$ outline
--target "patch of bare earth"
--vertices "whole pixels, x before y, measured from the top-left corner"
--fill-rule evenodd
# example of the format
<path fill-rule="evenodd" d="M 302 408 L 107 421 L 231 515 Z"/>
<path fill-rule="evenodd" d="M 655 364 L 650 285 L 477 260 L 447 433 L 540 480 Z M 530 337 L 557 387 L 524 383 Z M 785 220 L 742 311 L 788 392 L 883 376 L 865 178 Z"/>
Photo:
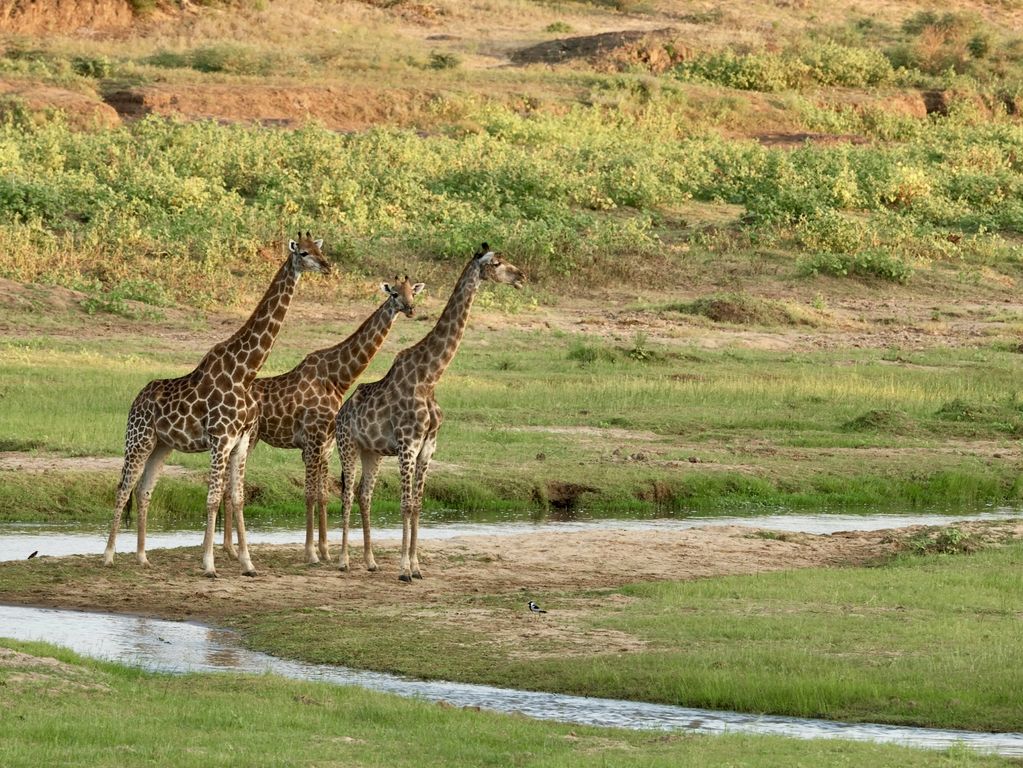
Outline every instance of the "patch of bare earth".
<path fill-rule="evenodd" d="M 32 561 L 0 564 L 0 598 L 3 602 L 122 612 L 175 619 L 222 620 L 232 616 L 299 608 L 333 606 L 342 611 L 427 610 L 441 608 L 448 612 L 454 597 L 478 595 L 515 595 L 525 603 L 531 596 L 617 587 L 630 582 L 690 579 L 801 568 L 858 565 L 885 557 L 900 549 L 900 542 L 919 531 L 920 527 L 893 531 L 851 532 L 823 535 L 793 534 L 780 538 L 756 538 L 748 528 L 718 527 L 675 532 L 591 531 L 529 537 L 470 536 L 422 543 L 419 558 L 426 578 L 407 586 L 397 581 L 398 541 L 387 541 L 374 547 L 380 569 L 373 574 L 362 569 L 356 546 L 350 572 L 341 573 L 332 565 L 305 567 L 299 545 L 257 545 L 251 549 L 259 576 L 243 577 L 237 564 L 218 552 L 218 579 L 206 579 L 201 576 L 200 547 L 150 551 L 150 568 L 140 568 L 129 554 L 119 555 L 113 568 L 102 567 L 100 555 L 37 559 Z M 961 530 L 994 540 L 1023 535 L 1023 524 L 959 524 Z M 46 580 L 25 579 L 24 568 L 45 570 Z M 464 619 L 468 626 L 475 620 L 468 614 Z"/>
<path fill-rule="evenodd" d="M 105 96 L 106 102 L 124 118 L 133 119 L 153 115 L 191 119 L 212 119 L 224 122 L 256 123 L 267 126 L 294 127 L 314 121 L 336 131 L 357 131 L 383 124 L 404 125 L 413 123 L 425 113 L 437 94 L 413 90 L 378 90 L 342 85 L 317 86 L 217 84 L 196 85 L 160 84 L 115 90 Z"/>
<path fill-rule="evenodd" d="M 64 89 L 52 86 L 15 81 L 0 80 L 0 116 L 4 116 L 16 108 L 24 110 L 44 121 L 51 112 L 62 112 L 72 127 L 81 129 L 114 127 L 120 124 L 120 118 L 115 110 L 92 95 Z"/>
<path fill-rule="evenodd" d="M 55 696 L 69 690 L 90 691 L 104 691 L 109 690 L 108 686 L 93 679 L 93 673 L 50 657 L 44 657 L 23 653 L 16 650 L 0 647 L 0 682 L 7 691 L 18 692 L 30 689 L 35 693 L 47 696 Z"/>
<path fill-rule="evenodd" d="M 123 464 L 123 457 L 71 457 L 29 453 L 14 451 L 0 451 L 0 472 L 15 472 L 33 474 L 47 474 L 55 472 L 120 472 Z M 179 465 L 166 464 L 162 474 L 169 476 L 188 476 L 192 471 Z"/>

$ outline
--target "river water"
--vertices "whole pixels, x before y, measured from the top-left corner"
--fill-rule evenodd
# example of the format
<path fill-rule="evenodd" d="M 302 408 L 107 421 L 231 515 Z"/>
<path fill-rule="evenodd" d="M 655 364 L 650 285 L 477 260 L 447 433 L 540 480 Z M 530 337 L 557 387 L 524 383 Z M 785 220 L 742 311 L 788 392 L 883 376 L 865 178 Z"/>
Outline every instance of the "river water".
<path fill-rule="evenodd" d="M 641 519 L 598 519 L 563 522 L 431 523 L 421 526 L 418 537 L 425 540 L 474 535 L 535 536 L 541 534 L 593 530 L 636 530 L 669 531 L 711 526 L 742 526 L 776 531 L 827 534 L 843 531 L 862 531 L 904 527 L 912 525 L 944 525 L 958 521 L 1023 519 L 1018 509 L 999 508 L 988 512 L 956 515 L 930 514 L 777 514 L 750 516 Z M 40 556 L 57 556 L 75 554 L 102 554 L 108 530 L 98 528 L 88 529 L 12 523 L 0 525 L 0 561 L 24 559 L 34 551 Z M 249 544 L 301 544 L 304 540 L 304 529 L 252 526 L 247 527 Z M 147 549 L 201 545 L 203 532 L 197 528 L 193 530 L 147 531 Z M 133 552 L 135 545 L 134 529 L 123 529 L 118 538 L 119 552 Z M 376 540 L 402 537 L 400 527 L 383 526 L 372 529 Z M 340 531 L 330 531 L 335 549 L 340 543 Z M 353 532 L 357 542 L 362 540 L 357 520 Z"/>
<path fill-rule="evenodd" d="M 0 636 L 26 641 L 39 640 L 67 647 L 82 655 L 165 673 L 212 672 L 274 673 L 288 678 L 358 686 L 378 691 L 464 707 L 475 707 L 576 724 L 662 731 L 681 731 L 704 734 L 737 733 L 768 734 L 805 739 L 843 739 L 945 750 L 958 743 L 975 750 L 1023 758 L 1023 733 L 983 733 L 868 724 L 857 724 L 778 716 L 764 716 L 636 702 L 506 689 L 489 686 L 418 680 L 342 667 L 287 661 L 243 648 L 235 633 L 194 623 L 158 620 L 132 616 L 0 605 Z"/>

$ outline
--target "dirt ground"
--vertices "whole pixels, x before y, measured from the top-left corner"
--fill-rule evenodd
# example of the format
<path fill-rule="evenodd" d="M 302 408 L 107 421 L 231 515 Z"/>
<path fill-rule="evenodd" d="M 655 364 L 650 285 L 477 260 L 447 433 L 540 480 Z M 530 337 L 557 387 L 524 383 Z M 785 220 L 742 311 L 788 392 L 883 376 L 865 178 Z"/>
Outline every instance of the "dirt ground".
<path fill-rule="evenodd" d="M 130 552 L 118 556 L 112 568 L 103 568 L 100 555 L 45 558 L 0 565 L 0 602 L 129 613 L 164 618 L 214 621 L 293 608 L 416 611 L 455 603 L 461 595 L 521 595 L 523 599 L 608 588 L 639 581 L 680 580 L 811 567 L 841 567 L 878 561 L 896 552 L 922 528 L 816 535 L 760 532 L 747 528 L 723 526 L 676 532 L 592 531 L 525 537 L 470 536 L 422 543 L 420 561 L 425 578 L 410 585 L 397 581 L 397 540 L 374 542 L 379 571 L 370 573 L 361 568 L 361 538 L 355 533 L 351 572 L 340 573 L 334 564 L 304 566 L 300 545 L 264 545 L 251 548 L 258 575 L 244 578 L 236 564 L 217 550 L 218 579 L 202 577 L 199 547 L 149 551 L 150 568 L 139 568 Z M 957 526 L 981 540 L 996 541 L 1023 536 L 1023 523 L 964 523 Z M 121 550 L 132 549 L 131 537 L 121 537 Z"/>

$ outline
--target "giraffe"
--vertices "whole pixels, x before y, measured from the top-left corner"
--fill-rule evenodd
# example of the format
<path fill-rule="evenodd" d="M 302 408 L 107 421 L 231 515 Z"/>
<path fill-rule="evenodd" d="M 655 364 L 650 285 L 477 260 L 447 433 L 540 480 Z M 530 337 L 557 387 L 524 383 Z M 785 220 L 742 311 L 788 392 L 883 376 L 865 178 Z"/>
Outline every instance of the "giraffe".
<path fill-rule="evenodd" d="M 136 558 L 141 566 L 149 565 L 145 550 L 146 519 L 151 494 L 166 457 L 175 449 L 189 453 L 210 451 L 211 465 L 206 506 L 207 522 L 202 562 L 205 576 L 216 577 L 213 550 L 215 516 L 224 490 L 226 470 L 233 477 L 243 479 L 249 432 L 258 414 L 250 386 L 270 351 L 285 318 L 301 272 L 310 271 L 330 274 L 331 268 L 321 253 L 322 240 L 313 240 L 308 232 L 288 244 L 289 254 L 249 319 L 233 336 L 210 349 L 191 373 L 175 379 L 154 380 L 144 387 L 131 406 L 126 427 L 125 458 L 117 490 L 112 525 L 104 555 L 104 564 L 112 565 L 122 512 L 134 489 L 138 506 Z M 256 575 L 246 545 L 242 514 L 238 514 L 239 559 L 244 575 Z M 228 488 L 240 510 L 242 485 L 238 481 Z"/>
<path fill-rule="evenodd" d="M 305 553 L 307 565 L 330 560 L 327 542 L 326 517 L 328 460 L 333 449 L 336 416 L 346 392 L 367 367 L 386 339 L 398 314 L 413 317 L 415 298 L 424 288 L 424 283 L 411 284 L 407 275 L 402 280 L 396 277 L 394 284 L 382 283 L 380 287 L 387 297 L 377 309 L 356 331 L 337 345 L 310 353 L 292 371 L 273 377 L 256 379 L 251 388 L 259 407 L 257 426 L 250 436 L 248 449 L 250 453 L 259 440 L 279 448 L 301 449 L 305 468 L 306 534 Z M 225 498 L 224 549 L 234 556 L 232 542 L 232 505 Z M 313 521 L 318 508 L 318 554 L 313 545 Z"/>
<path fill-rule="evenodd" d="M 400 352 L 386 375 L 379 381 L 360 385 L 339 411 L 336 422 L 336 435 L 341 463 L 343 526 L 340 570 L 348 570 L 348 530 L 355 489 L 353 484 L 356 456 L 361 457 L 362 473 L 359 489 L 359 504 L 363 527 L 364 561 L 368 571 L 377 569 L 371 548 L 369 522 L 372 495 L 381 457 L 398 456 L 401 481 L 401 509 L 403 530 L 399 579 L 405 582 L 422 577 L 417 558 L 418 525 L 426 474 L 434 451 L 442 414 L 434 395 L 435 386 L 457 352 L 477 290 L 484 279 L 521 288 L 525 277 L 519 269 L 500 258 L 484 243 L 463 271 L 436 325 L 420 342 Z"/>

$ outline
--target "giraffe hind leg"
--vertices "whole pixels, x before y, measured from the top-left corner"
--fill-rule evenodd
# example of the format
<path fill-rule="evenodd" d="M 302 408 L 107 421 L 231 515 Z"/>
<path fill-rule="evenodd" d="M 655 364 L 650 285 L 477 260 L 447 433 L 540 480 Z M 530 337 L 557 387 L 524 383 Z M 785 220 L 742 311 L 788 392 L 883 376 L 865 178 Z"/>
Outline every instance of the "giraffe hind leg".
<path fill-rule="evenodd" d="M 436 446 L 436 438 L 428 438 L 425 442 L 416 463 L 416 470 L 413 497 L 410 538 L 410 563 L 412 578 L 423 579 L 419 566 L 418 557 L 418 530 L 424 492 L 426 475 Z"/>
<path fill-rule="evenodd" d="M 135 496 L 138 504 L 137 535 L 137 546 L 136 555 L 139 565 L 149 566 L 145 551 L 145 542 L 147 523 L 147 516 L 153 490 L 166 459 L 173 448 L 162 444 L 158 444 L 148 458 L 140 480 L 135 491 Z"/>
<path fill-rule="evenodd" d="M 117 533 L 119 529 L 123 512 L 144 468 L 146 462 L 155 444 L 155 436 L 150 435 L 148 440 L 131 442 L 129 437 L 120 479 L 115 496 L 114 512 L 110 531 L 104 554 L 104 565 L 112 565 L 114 557 Z M 131 424 L 129 420 L 129 436 L 131 433 Z"/>

